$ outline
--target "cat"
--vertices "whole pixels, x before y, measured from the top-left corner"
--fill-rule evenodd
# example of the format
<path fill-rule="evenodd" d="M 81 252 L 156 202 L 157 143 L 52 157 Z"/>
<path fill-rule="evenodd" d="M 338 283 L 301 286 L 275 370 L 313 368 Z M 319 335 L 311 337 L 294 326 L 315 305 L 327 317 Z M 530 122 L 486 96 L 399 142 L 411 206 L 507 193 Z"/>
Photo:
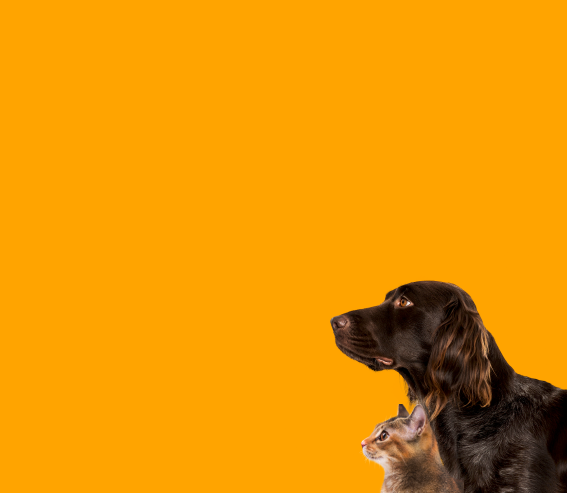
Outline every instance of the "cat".
<path fill-rule="evenodd" d="M 454 480 L 443 466 L 436 441 L 425 412 L 421 405 L 417 405 L 410 415 L 404 406 L 400 404 L 397 416 L 389 419 L 377 425 L 371 436 L 362 441 L 363 453 L 367 458 L 381 465 L 386 471 L 381 493 L 460 493 L 461 491 Z"/>

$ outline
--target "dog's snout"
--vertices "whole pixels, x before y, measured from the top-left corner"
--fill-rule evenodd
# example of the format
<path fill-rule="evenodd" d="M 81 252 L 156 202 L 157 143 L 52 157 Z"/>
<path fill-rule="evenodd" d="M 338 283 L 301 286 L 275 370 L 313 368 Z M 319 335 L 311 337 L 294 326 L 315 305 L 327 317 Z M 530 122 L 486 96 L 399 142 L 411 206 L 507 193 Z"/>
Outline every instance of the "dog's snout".
<path fill-rule="evenodd" d="M 346 316 L 343 315 L 332 318 L 331 323 L 334 330 L 343 329 L 348 326 L 349 322 L 348 318 Z"/>

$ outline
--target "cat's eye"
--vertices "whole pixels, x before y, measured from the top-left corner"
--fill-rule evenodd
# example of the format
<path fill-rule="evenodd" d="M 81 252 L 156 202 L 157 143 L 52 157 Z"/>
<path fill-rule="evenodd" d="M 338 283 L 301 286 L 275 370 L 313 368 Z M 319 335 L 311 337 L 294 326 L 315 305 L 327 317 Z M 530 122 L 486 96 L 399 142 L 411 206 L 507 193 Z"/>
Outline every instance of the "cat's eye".
<path fill-rule="evenodd" d="M 379 435 L 378 439 L 379 441 L 383 441 L 387 439 L 389 435 L 386 431 L 384 431 Z"/>
<path fill-rule="evenodd" d="M 399 305 L 402 307 L 407 307 L 412 305 L 413 304 L 411 301 L 404 297 L 402 297 L 399 302 Z"/>

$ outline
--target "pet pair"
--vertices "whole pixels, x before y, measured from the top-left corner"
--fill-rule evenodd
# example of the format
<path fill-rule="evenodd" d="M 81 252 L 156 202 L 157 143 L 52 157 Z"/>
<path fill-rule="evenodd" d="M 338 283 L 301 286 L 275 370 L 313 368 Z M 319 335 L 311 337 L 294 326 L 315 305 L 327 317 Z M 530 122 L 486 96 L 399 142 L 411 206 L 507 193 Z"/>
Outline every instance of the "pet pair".
<path fill-rule="evenodd" d="M 567 493 L 567 392 L 548 383 L 517 374 L 504 358 L 493 337 L 486 329 L 471 297 L 464 291 L 453 284 L 431 281 L 404 284 L 388 293 L 379 306 L 349 312 L 333 318 L 331 322 L 337 345 L 343 353 L 376 371 L 391 369 L 397 371 L 408 385 L 408 396 L 411 401 L 420 403 L 428 413 L 443 463 L 465 493 Z M 504 305 L 507 310 L 519 309 L 510 300 Z"/>

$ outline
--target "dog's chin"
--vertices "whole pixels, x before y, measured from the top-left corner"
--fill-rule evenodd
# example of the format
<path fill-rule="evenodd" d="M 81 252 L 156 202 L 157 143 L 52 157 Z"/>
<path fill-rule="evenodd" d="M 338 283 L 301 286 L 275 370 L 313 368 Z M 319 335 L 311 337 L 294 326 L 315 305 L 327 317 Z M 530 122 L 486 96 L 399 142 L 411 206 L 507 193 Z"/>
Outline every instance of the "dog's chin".
<path fill-rule="evenodd" d="M 389 367 L 379 362 L 374 358 L 367 357 L 363 357 L 358 355 L 352 351 L 343 347 L 337 343 L 337 347 L 346 355 L 352 359 L 359 362 L 363 364 L 369 368 L 374 371 L 381 371 Z"/>

